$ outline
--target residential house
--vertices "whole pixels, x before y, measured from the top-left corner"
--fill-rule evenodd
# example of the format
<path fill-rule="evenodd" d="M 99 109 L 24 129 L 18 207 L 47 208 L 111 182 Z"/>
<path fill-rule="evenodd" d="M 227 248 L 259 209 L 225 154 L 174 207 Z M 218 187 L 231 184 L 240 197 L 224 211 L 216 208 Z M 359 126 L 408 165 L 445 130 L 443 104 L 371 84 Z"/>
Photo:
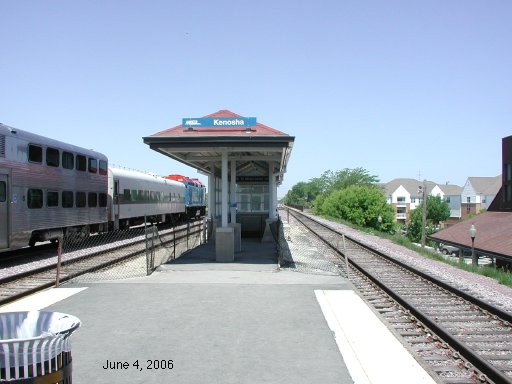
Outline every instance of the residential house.
<path fill-rule="evenodd" d="M 450 217 L 454 223 L 460 221 L 461 201 L 461 192 L 462 188 L 460 186 L 447 184 L 443 185 L 436 184 L 435 182 L 429 181 L 422 182 L 415 179 L 403 178 L 399 178 L 382 185 L 387 197 L 387 202 L 392 205 L 395 211 L 395 222 L 406 224 L 409 220 L 411 211 L 421 206 L 423 199 L 423 183 L 426 187 L 426 195 L 439 196 L 447 202 L 450 208 Z"/>
<path fill-rule="evenodd" d="M 437 186 L 442 190 L 442 197 L 444 201 L 448 204 L 450 211 L 450 216 L 444 223 L 445 227 L 452 225 L 460 221 L 461 217 L 461 197 L 462 187 L 455 185 L 447 184 Z"/>
<path fill-rule="evenodd" d="M 423 200 L 423 184 L 425 184 L 427 194 L 437 193 L 441 193 L 440 189 L 436 189 L 436 184 L 429 181 L 421 182 L 415 179 L 403 178 L 397 178 L 383 185 L 388 204 L 393 206 L 395 213 L 395 221 L 404 224 L 408 222 L 410 217 L 410 212 L 420 206 Z"/>
<path fill-rule="evenodd" d="M 494 177 L 469 177 L 464 186 L 461 193 L 461 220 L 472 214 L 476 214 L 483 210 L 487 210 L 490 205 L 500 190 L 502 183 L 502 176 L 500 175 Z"/>
<path fill-rule="evenodd" d="M 481 209 L 487 208 L 487 212 L 477 215 L 430 236 L 432 240 L 460 248 L 473 248 L 477 254 L 486 254 L 496 259 L 496 265 L 512 269 L 512 136 L 502 138 L 502 175 L 497 177 L 500 181 L 500 189 L 496 192 L 492 189 L 496 178 L 489 178 L 487 187 L 481 188 L 478 183 L 483 180 L 472 180 L 482 178 L 469 178 L 462 194 L 462 216 L 468 210 L 477 212 Z M 469 230 L 472 226 L 477 231 L 470 234 Z M 496 195 L 491 203 L 490 199 L 493 193 Z"/>

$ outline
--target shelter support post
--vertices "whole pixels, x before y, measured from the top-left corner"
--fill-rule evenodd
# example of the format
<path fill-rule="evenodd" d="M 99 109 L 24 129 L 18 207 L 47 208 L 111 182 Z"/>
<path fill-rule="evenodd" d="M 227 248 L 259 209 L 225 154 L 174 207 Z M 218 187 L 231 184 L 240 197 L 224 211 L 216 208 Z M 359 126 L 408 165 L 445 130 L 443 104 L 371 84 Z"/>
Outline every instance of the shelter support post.
<path fill-rule="evenodd" d="M 270 161 L 268 170 L 269 174 L 269 210 L 268 217 L 266 221 L 264 233 L 261 242 L 272 242 L 274 241 L 270 227 L 270 224 L 277 220 L 277 185 L 275 181 L 274 171 L 274 163 Z"/>
<path fill-rule="evenodd" d="M 230 164 L 230 219 L 230 226 L 234 228 L 234 248 L 235 252 L 241 252 L 241 224 L 237 222 L 237 207 L 236 184 L 236 161 L 231 159 Z"/>
<path fill-rule="evenodd" d="M 222 151 L 221 172 L 221 227 L 216 228 L 215 238 L 216 252 L 216 262 L 234 262 L 234 228 L 228 226 L 228 154 L 227 149 Z"/>
<path fill-rule="evenodd" d="M 214 163 L 210 163 L 209 167 L 210 171 L 209 175 L 208 176 L 208 212 L 209 216 L 212 221 L 215 219 L 216 215 L 216 198 L 215 183 L 215 172 Z"/>

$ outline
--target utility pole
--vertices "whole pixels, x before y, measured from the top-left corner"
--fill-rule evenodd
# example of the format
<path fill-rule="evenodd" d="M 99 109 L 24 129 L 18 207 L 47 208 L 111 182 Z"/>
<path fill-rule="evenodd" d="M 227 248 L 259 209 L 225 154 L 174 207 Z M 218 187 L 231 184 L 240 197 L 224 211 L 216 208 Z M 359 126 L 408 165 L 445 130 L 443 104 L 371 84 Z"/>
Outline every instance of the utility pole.
<path fill-rule="evenodd" d="M 422 191 L 422 228 L 421 237 L 421 247 L 423 248 L 425 247 L 426 239 L 426 223 L 427 209 L 426 188 L 426 180 L 423 181 L 423 186 L 420 186 L 420 190 Z"/>

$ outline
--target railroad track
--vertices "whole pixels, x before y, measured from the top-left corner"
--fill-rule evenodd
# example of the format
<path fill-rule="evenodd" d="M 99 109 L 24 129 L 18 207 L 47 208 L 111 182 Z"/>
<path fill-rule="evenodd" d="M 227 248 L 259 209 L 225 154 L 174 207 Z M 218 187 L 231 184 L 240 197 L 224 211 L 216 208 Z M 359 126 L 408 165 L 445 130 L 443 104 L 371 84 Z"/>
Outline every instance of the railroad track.
<path fill-rule="evenodd" d="M 375 309 L 407 346 L 410 350 L 435 377 L 439 382 L 454 384 L 479 383 L 512 383 L 512 315 L 412 268 L 398 262 L 387 255 L 373 249 L 300 212 L 290 210 L 290 215 L 305 226 L 342 257 L 340 245 L 344 236 L 346 246 L 345 250 L 350 263 L 349 277 L 360 293 Z M 344 269 L 344 263 L 340 261 L 339 266 Z"/>
<path fill-rule="evenodd" d="M 61 255 L 63 260 L 59 273 L 59 282 L 64 282 L 84 274 L 93 272 L 119 264 L 127 262 L 135 258 L 146 256 L 147 246 L 144 231 L 139 231 L 140 235 L 134 236 L 130 235 L 128 231 L 113 242 L 106 242 L 103 238 L 100 245 L 87 248 L 76 248 Z M 0 278 L 0 305 L 4 305 L 41 290 L 55 286 L 57 279 L 57 262 L 55 261 L 44 266 L 31 269 L 5 277 Z M 168 247 L 201 231 L 201 221 L 190 222 L 190 224 L 171 229 L 156 232 L 151 243 L 151 247 Z"/>

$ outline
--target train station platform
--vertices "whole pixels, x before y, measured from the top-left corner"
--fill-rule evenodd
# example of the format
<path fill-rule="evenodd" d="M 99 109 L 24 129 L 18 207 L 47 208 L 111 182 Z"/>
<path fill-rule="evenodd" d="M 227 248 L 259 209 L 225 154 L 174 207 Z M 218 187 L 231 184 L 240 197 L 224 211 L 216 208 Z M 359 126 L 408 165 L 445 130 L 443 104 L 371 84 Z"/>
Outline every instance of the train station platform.
<path fill-rule="evenodd" d="M 69 313 L 79 318 L 83 324 L 72 336 L 73 384 L 128 383 L 305 383 L 340 384 L 363 383 L 435 383 L 352 289 L 351 282 L 332 272 L 306 273 L 280 266 L 274 244 L 243 239 L 241 252 L 237 253 L 234 263 L 215 263 L 214 246 L 203 244 L 174 262 L 162 266 L 150 276 L 117 280 L 75 281 L 0 308 L 0 311 L 45 310 Z M 289 239 L 291 253 L 304 252 L 313 256 L 319 254 L 307 237 L 292 233 Z"/>

